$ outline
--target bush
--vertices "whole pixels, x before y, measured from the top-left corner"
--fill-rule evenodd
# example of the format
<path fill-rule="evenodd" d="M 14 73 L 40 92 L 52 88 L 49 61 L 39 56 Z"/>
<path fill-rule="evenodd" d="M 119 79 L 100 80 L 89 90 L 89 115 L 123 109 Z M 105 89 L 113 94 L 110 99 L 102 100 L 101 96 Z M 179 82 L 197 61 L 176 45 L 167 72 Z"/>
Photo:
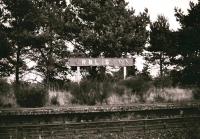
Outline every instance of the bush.
<path fill-rule="evenodd" d="M 54 105 L 58 105 L 56 106 L 60 105 L 59 101 L 58 100 L 58 96 L 56 95 L 57 96 L 53 96 L 51 99 L 51 104 Z"/>
<path fill-rule="evenodd" d="M 41 107 L 45 105 L 47 101 L 48 92 L 47 91 L 44 87 L 36 85 L 36 86 L 27 85 L 23 85 L 15 89 L 15 94 L 17 102 L 21 107 Z"/>
<path fill-rule="evenodd" d="M 63 90 L 67 91 L 69 88 L 70 81 L 68 80 L 54 79 L 53 81 L 48 83 L 48 89 L 55 90 L 59 90 L 63 91 Z"/>
<path fill-rule="evenodd" d="M 153 83 L 155 87 L 161 88 L 166 87 L 172 87 L 173 86 L 173 82 L 170 76 L 166 76 L 162 78 L 159 77 L 155 78 Z"/>
<path fill-rule="evenodd" d="M 124 94 L 128 88 L 126 86 L 117 84 L 114 88 L 114 92 L 118 95 L 120 96 L 124 95 Z"/>
<path fill-rule="evenodd" d="M 98 103 L 102 104 L 105 101 L 112 89 L 112 87 L 111 83 L 107 82 L 90 81 L 86 80 L 81 82 L 79 83 L 81 84 L 73 83 L 75 84 L 71 84 L 71 88 L 70 91 L 73 97 L 72 102 L 72 103 L 83 104 L 91 105 L 100 104 Z"/>
<path fill-rule="evenodd" d="M 11 87 L 11 85 L 10 84 L 5 81 L 7 80 L 0 79 L 0 95 L 5 95 L 9 93 L 10 93 Z"/>
<path fill-rule="evenodd" d="M 145 93 L 148 89 L 149 91 L 149 89 L 152 85 L 150 81 L 147 81 L 140 77 L 137 77 L 133 78 L 126 80 L 120 82 L 119 84 L 123 85 L 128 88 L 132 90 L 130 91 L 134 94 L 135 94 L 139 95 L 142 99 L 143 93 Z"/>
<path fill-rule="evenodd" d="M 200 98 L 200 88 L 194 88 L 192 91 L 194 99 L 199 100 Z"/>
<path fill-rule="evenodd" d="M 70 85 L 71 87 L 70 91 L 73 97 L 72 102 L 72 103 L 81 104 L 92 105 L 106 103 L 111 99 L 112 99 L 112 96 L 117 96 L 123 98 L 122 101 L 120 98 L 120 103 L 121 101 L 123 102 L 127 101 L 128 103 L 129 99 L 128 101 L 129 97 L 131 102 L 132 101 L 136 101 L 132 99 L 133 98 L 137 98 L 137 102 L 139 97 L 143 102 L 143 95 L 152 85 L 151 81 L 146 81 L 144 78 L 140 77 L 136 77 L 127 80 L 123 80 L 119 82 L 104 81 L 104 82 L 95 81 L 91 81 L 85 80 L 81 82 L 79 83 L 81 84 L 74 83 Z M 133 97 L 131 98 L 130 98 L 131 96 Z"/>
<path fill-rule="evenodd" d="M 0 107 L 12 107 L 10 106 L 14 105 L 15 102 L 14 99 L 12 92 L 12 87 L 9 83 L 8 84 L 6 80 L 0 79 Z"/>

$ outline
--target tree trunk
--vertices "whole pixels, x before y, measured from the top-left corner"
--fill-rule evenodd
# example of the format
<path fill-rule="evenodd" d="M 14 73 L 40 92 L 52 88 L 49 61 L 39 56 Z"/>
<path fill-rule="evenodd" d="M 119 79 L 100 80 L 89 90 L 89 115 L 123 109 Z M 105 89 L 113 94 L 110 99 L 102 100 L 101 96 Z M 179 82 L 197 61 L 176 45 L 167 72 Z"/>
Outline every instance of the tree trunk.
<path fill-rule="evenodd" d="M 160 77 L 162 80 L 163 76 L 163 62 L 162 53 L 160 53 Z"/>
<path fill-rule="evenodd" d="M 161 88 L 165 87 L 164 86 L 163 81 L 163 55 L 161 51 L 160 56 L 160 74 Z"/>
<path fill-rule="evenodd" d="M 21 48 L 17 47 L 16 59 L 15 72 L 15 79 L 16 85 L 19 85 L 19 75 L 20 61 L 20 54 Z"/>

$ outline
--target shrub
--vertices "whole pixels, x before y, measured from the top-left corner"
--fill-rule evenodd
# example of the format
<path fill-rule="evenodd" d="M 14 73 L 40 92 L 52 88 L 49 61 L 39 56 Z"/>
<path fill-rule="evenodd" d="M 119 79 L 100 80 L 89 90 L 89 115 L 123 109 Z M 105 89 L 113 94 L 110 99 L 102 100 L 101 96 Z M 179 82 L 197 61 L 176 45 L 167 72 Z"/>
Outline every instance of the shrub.
<path fill-rule="evenodd" d="M 68 91 L 69 89 L 70 81 L 68 80 L 54 79 L 53 82 L 49 82 L 48 85 L 48 89 L 54 90 L 58 90 L 63 91 L 63 90 Z"/>
<path fill-rule="evenodd" d="M 194 88 L 192 91 L 194 99 L 200 99 L 200 88 Z"/>
<path fill-rule="evenodd" d="M 79 104 L 93 105 L 97 104 L 108 103 L 114 103 L 118 102 L 121 103 L 138 102 L 140 98 L 143 102 L 143 94 L 152 86 L 151 81 L 147 81 L 143 78 L 139 76 L 137 77 L 126 80 L 123 80 L 118 82 L 104 81 L 103 82 L 97 81 L 92 80 L 92 81 L 87 80 L 83 80 L 80 84 L 75 83 L 71 83 L 70 91 L 73 97 L 72 99 L 72 103 Z"/>
<path fill-rule="evenodd" d="M 65 106 L 71 105 L 72 99 L 73 98 L 70 92 L 65 90 L 50 90 L 49 88 L 48 93 L 48 97 L 50 104 L 50 105 L 54 105 Z"/>
<path fill-rule="evenodd" d="M 136 78 L 133 78 L 126 80 L 120 82 L 119 84 L 123 85 L 129 89 L 131 89 L 132 94 L 135 94 L 140 96 L 142 100 L 143 93 L 144 94 L 148 89 L 149 91 L 149 89 L 152 85 L 150 81 L 147 81 L 142 78 L 138 77 L 134 77 Z"/>
<path fill-rule="evenodd" d="M 115 93 L 120 96 L 124 95 L 125 91 L 126 93 L 127 87 L 123 85 L 117 84 L 114 88 L 114 93 Z"/>
<path fill-rule="evenodd" d="M 36 85 L 37 86 L 27 85 L 21 85 L 21 86 L 15 89 L 15 94 L 17 102 L 21 107 L 41 107 L 45 105 L 47 101 L 48 92 L 47 91 L 44 87 Z"/>
<path fill-rule="evenodd" d="M 14 95 L 13 95 L 12 91 L 12 87 L 9 83 L 8 84 L 6 80 L 2 79 L 0 79 L 0 107 L 12 107 L 10 106 L 15 105 Z"/>
<path fill-rule="evenodd" d="M 161 88 L 166 87 L 172 87 L 173 86 L 173 82 L 170 76 L 166 76 L 162 78 L 159 77 L 155 78 L 153 83 L 155 87 Z"/>
<path fill-rule="evenodd" d="M 80 82 L 80 84 L 74 83 L 75 84 L 71 84 L 71 88 L 70 91 L 73 97 L 72 102 L 72 103 L 85 104 L 90 105 L 101 104 L 105 101 L 112 89 L 112 86 L 110 82 L 106 82 L 90 81 L 87 80 Z"/>
<path fill-rule="evenodd" d="M 54 105 L 60 105 L 59 101 L 58 100 L 58 96 L 56 95 L 57 96 L 53 96 L 51 99 L 51 104 Z"/>
<path fill-rule="evenodd" d="M 0 95 L 5 95 L 9 93 L 10 93 L 11 87 L 11 85 L 10 84 L 5 81 L 7 80 L 0 79 Z"/>

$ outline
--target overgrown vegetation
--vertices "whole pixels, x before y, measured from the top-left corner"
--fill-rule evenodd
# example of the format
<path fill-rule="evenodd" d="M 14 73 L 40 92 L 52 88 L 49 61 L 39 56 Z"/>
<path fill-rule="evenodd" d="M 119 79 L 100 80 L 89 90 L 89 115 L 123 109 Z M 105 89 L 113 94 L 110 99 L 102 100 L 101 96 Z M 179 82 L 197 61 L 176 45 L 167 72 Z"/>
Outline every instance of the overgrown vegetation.
<path fill-rule="evenodd" d="M 192 89 L 185 89 L 185 88 L 169 86 L 167 83 L 166 86 L 159 87 L 161 82 L 158 82 L 158 79 L 152 80 L 144 80 L 144 78 L 140 76 L 136 76 L 125 80 L 115 81 L 111 80 L 111 81 L 84 80 L 79 83 L 68 82 L 67 85 L 59 90 L 59 88 L 52 89 L 48 89 L 41 85 L 24 83 L 17 87 L 13 84 L 9 84 L 4 80 L 0 80 L 0 107 L 9 107 L 13 106 L 28 107 L 38 107 L 55 105 L 56 106 L 79 105 L 102 105 L 109 104 L 107 105 L 116 104 L 123 104 L 144 103 L 167 102 L 180 102 L 198 100 L 200 99 L 199 92 L 199 88 L 195 87 Z"/>
<path fill-rule="evenodd" d="M 9 93 L 11 88 L 10 89 L 11 85 L 8 83 L 7 82 L 7 81 L 3 79 L 0 79 L 0 95 L 5 95 Z"/>
<path fill-rule="evenodd" d="M 106 82 L 90 81 L 87 80 L 80 82 L 80 84 L 75 83 L 71 84 L 71 86 L 70 91 L 73 97 L 72 102 L 72 103 L 85 104 L 89 105 L 102 104 L 106 99 L 109 95 L 113 89 L 112 83 L 110 82 Z"/>
<path fill-rule="evenodd" d="M 0 79 L 0 107 L 11 107 L 13 105 L 12 102 L 13 96 L 11 95 L 13 95 L 11 91 L 11 85 L 9 83 L 8 84 L 6 80 Z"/>
<path fill-rule="evenodd" d="M 114 104 L 128 104 L 142 102 L 148 102 L 146 103 L 153 102 L 176 102 L 191 101 L 199 98 L 195 95 L 195 91 L 198 91 L 198 89 L 186 89 L 179 87 L 173 87 L 169 85 L 169 83 L 163 84 L 167 86 L 158 87 L 160 86 L 160 82 L 158 82 L 158 79 L 152 80 L 144 80 L 143 77 L 139 76 L 138 77 L 127 79 L 129 80 L 113 81 L 106 81 L 102 82 L 98 81 L 84 80 L 79 83 L 81 84 L 75 83 L 68 84 L 70 85 L 69 89 L 65 93 L 72 96 L 70 99 L 71 104 L 86 105 L 91 105 Z M 66 98 L 69 103 L 69 98 L 70 97 Z M 168 77 L 167 80 L 169 80 Z"/>
<path fill-rule="evenodd" d="M 128 80 L 125 80 L 118 83 L 124 85 L 127 89 L 131 89 L 131 93 L 134 94 L 138 95 L 140 98 L 142 102 L 143 96 L 143 94 L 152 87 L 152 83 L 149 81 L 147 81 L 140 77 L 136 77 Z"/>
<path fill-rule="evenodd" d="M 36 85 L 35 86 L 31 85 L 27 85 L 25 84 L 20 86 L 16 88 L 15 89 L 15 94 L 16 100 L 18 105 L 22 107 L 41 107 L 45 105 L 48 99 L 48 93 L 46 89 L 44 87 Z"/>
<path fill-rule="evenodd" d="M 199 100 L 200 98 L 200 87 L 196 87 L 192 89 L 194 97 L 194 99 L 195 99 Z"/>
<path fill-rule="evenodd" d="M 60 104 L 58 98 L 57 94 L 56 96 L 53 96 L 50 101 L 52 101 L 50 103 L 52 104 L 50 105 L 55 105 L 59 106 Z"/>

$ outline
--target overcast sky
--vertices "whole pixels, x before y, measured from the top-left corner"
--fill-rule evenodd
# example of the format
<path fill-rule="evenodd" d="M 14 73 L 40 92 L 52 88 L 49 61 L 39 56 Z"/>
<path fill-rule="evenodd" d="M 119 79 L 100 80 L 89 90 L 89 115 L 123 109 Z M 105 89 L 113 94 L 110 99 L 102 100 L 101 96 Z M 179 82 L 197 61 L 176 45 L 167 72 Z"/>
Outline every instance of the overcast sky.
<path fill-rule="evenodd" d="M 198 0 L 127 0 L 125 1 L 129 2 L 129 7 L 133 7 L 136 11 L 136 14 L 140 12 L 144 11 L 144 8 L 148 8 L 151 20 L 154 21 L 157 19 L 157 15 L 161 14 L 167 17 L 168 20 L 170 24 L 170 28 L 174 30 L 176 30 L 180 27 L 174 15 L 174 8 L 176 7 L 180 8 L 185 12 L 183 13 L 187 14 L 187 10 L 189 7 L 189 2 L 191 1 L 197 4 Z"/>

